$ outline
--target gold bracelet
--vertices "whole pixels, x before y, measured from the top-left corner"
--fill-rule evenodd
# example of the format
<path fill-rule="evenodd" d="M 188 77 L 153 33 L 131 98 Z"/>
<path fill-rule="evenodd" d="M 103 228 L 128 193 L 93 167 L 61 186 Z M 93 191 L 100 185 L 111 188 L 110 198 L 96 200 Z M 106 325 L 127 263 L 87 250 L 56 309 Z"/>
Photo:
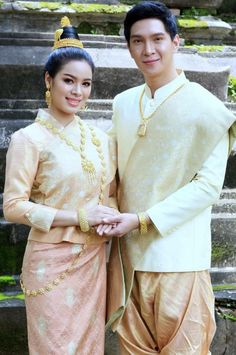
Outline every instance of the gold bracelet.
<path fill-rule="evenodd" d="M 148 231 L 147 217 L 146 213 L 142 212 L 140 213 L 138 213 L 139 225 L 140 234 L 142 235 L 147 233 Z"/>
<path fill-rule="evenodd" d="M 82 232 L 88 232 L 90 229 L 90 227 L 86 217 L 86 213 L 85 209 L 79 209 L 78 214 L 78 219 L 80 228 Z"/>

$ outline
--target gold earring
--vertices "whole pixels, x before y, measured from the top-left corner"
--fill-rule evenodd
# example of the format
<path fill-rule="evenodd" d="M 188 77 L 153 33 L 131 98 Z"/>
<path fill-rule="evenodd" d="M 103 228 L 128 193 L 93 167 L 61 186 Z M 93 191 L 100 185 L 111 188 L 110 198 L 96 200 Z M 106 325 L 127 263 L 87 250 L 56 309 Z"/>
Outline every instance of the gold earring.
<path fill-rule="evenodd" d="M 87 111 L 88 110 L 88 106 L 85 104 L 79 109 L 82 111 Z"/>
<path fill-rule="evenodd" d="M 47 104 L 48 108 L 50 108 L 51 104 L 51 98 L 50 87 L 51 86 L 47 85 L 47 90 L 45 94 L 45 100 Z"/>

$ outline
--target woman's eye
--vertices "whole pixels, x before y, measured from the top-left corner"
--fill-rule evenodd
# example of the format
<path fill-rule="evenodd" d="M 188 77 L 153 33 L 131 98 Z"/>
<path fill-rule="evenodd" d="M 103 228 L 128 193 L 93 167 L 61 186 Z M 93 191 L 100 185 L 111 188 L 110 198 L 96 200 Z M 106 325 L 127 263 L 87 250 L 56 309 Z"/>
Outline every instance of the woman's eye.
<path fill-rule="evenodd" d="M 64 79 L 64 82 L 68 84 L 74 83 L 73 82 L 73 80 L 71 79 L 68 78 Z"/>
<path fill-rule="evenodd" d="M 91 83 L 89 82 L 85 82 L 82 84 L 86 87 L 90 87 L 91 85 Z"/>

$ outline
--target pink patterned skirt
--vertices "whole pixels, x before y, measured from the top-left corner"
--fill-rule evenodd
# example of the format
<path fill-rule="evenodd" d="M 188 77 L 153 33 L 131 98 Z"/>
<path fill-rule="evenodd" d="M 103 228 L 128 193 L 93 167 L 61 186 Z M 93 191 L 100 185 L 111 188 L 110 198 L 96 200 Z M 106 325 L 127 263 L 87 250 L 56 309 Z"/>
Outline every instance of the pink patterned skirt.
<path fill-rule="evenodd" d="M 104 355 L 104 348 L 106 287 L 106 265 L 105 244 L 91 245 L 84 250 L 84 245 L 65 242 L 54 244 L 50 244 L 28 241 L 25 253 L 22 270 L 22 280 L 25 293 L 28 333 L 29 351 L 31 355 L 77 355 Z"/>

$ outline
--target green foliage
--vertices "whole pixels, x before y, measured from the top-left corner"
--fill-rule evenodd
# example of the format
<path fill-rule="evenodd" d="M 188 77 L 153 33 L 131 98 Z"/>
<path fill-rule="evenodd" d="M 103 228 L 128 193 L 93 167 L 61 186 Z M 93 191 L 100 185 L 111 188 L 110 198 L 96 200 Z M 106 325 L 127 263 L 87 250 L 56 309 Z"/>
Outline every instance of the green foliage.
<path fill-rule="evenodd" d="M 227 242 L 224 246 L 217 243 L 213 243 L 215 242 L 213 240 L 212 253 L 212 263 L 215 264 L 219 264 L 229 259 L 234 257 L 236 252 L 236 249 L 234 245 L 229 245 Z"/>
<path fill-rule="evenodd" d="M 219 314 L 221 318 L 226 319 L 228 319 L 235 322 L 236 321 L 236 317 L 233 313 L 229 312 L 230 313 L 222 312 Z"/>
<path fill-rule="evenodd" d="M 214 9 L 199 8 L 191 7 L 192 8 L 182 10 L 181 15 L 188 17 L 201 16 L 206 16 L 216 14 L 216 10 Z"/>
<path fill-rule="evenodd" d="M 229 77 L 228 88 L 228 96 L 231 101 L 236 102 L 236 77 L 231 76 Z"/>
<path fill-rule="evenodd" d="M 13 276 L 5 275 L 1 276 L 0 277 L 0 289 L 1 287 L 1 286 L 10 285 L 16 285 L 16 282 Z"/>

